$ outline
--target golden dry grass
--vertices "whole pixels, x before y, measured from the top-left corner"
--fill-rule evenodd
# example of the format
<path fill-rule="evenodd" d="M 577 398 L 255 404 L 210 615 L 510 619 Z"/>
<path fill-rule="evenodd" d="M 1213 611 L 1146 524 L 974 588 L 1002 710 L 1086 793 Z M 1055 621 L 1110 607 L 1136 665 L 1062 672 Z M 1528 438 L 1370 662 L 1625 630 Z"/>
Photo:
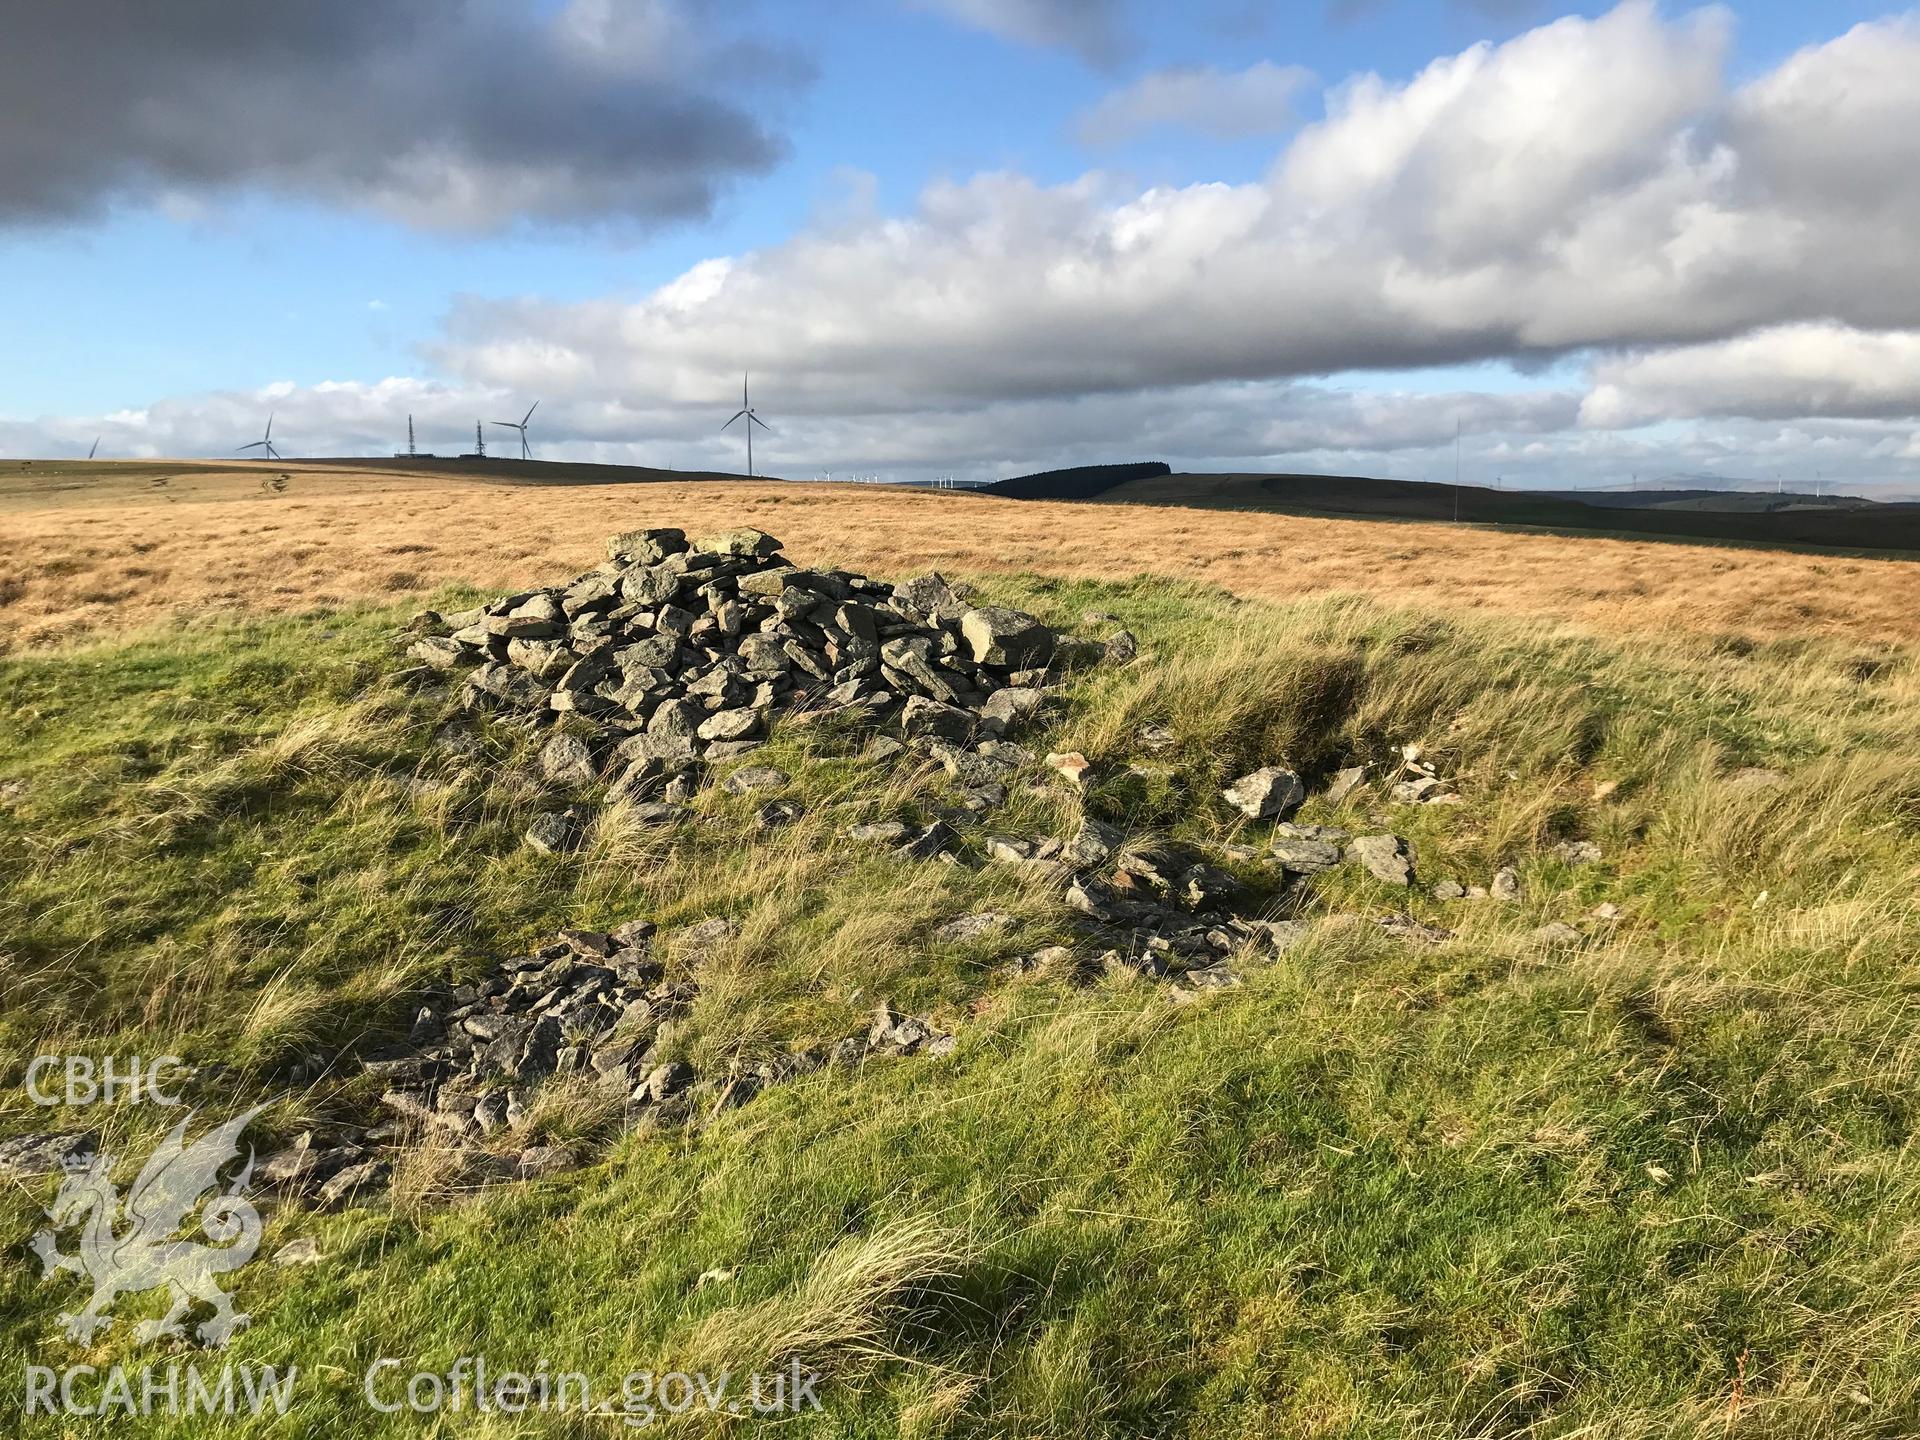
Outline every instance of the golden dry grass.
<path fill-rule="evenodd" d="M 1603 630 L 1846 634 L 1863 642 L 1920 639 L 1920 562 L 1515 532 L 1481 528 L 1102 504 L 1048 503 L 831 484 L 741 481 L 518 487 L 454 477 L 298 465 L 175 471 L 157 486 L 159 467 L 131 462 L 79 476 L 19 476 L 0 487 L 0 619 L 13 644 L 33 646 L 185 612 L 300 609 L 404 598 L 454 580 L 493 590 L 549 581 L 596 563 L 606 534 L 645 525 L 677 525 L 696 532 L 754 523 L 781 537 L 796 555 L 888 575 L 939 567 L 965 572 L 1014 570 L 1109 578 L 1147 572 L 1210 583 L 1242 595 L 1281 599 L 1328 591 L 1365 592 L 1389 603 L 1558 617 Z M 284 492 L 267 490 L 263 478 L 290 475 Z"/>

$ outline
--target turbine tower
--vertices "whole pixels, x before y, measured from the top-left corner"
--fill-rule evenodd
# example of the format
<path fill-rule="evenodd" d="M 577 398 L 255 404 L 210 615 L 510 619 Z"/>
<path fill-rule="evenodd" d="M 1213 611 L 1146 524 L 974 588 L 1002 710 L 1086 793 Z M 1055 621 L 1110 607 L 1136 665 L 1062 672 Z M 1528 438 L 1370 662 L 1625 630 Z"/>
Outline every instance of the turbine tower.
<path fill-rule="evenodd" d="M 282 458 L 271 442 L 271 429 L 274 417 L 271 411 L 263 439 L 237 448 L 236 453 L 243 453 L 248 450 L 257 449 L 263 449 L 266 458 L 277 460 Z"/>
<path fill-rule="evenodd" d="M 528 422 L 540 402 L 536 400 L 526 413 L 521 422 L 511 422 L 495 421 L 491 423 L 518 431 L 521 445 L 521 459 L 526 460 L 532 458 L 527 436 Z"/>
<path fill-rule="evenodd" d="M 771 428 L 759 419 L 748 398 L 747 374 L 743 372 L 742 408 L 723 425 L 723 431 L 737 421 L 744 417 L 748 423 L 744 428 L 746 433 L 748 473 L 750 477 L 755 476 L 752 453 L 752 431 L 754 424 L 770 431 Z"/>
<path fill-rule="evenodd" d="M 413 415 L 409 414 L 408 421 L 408 454 L 410 458 L 416 455 L 416 447 Z"/>
<path fill-rule="evenodd" d="M 484 440 L 483 428 L 480 422 L 476 420 L 476 454 L 478 458 L 484 459 L 486 455 Z"/>

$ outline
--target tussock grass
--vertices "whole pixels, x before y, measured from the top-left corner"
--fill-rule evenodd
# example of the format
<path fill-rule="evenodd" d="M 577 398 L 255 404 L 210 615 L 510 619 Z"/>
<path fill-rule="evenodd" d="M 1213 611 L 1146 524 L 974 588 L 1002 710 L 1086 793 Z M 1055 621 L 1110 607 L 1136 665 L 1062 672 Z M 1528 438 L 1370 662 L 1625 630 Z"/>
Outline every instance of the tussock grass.
<path fill-rule="evenodd" d="M 733 1368 L 773 1371 L 793 1360 L 822 1375 L 842 1375 L 859 1366 L 904 1359 L 892 1340 L 902 1317 L 955 1296 L 939 1294 L 939 1287 L 958 1278 L 979 1259 L 976 1244 L 965 1231 L 923 1216 L 897 1220 L 870 1232 L 840 1239 L 814 1260 L 797 1286 L 777 1298 L 713 1313 L 695 1330 L 689 1350 L 706 1364 L 717 1358 Z"/>
<path fill-rule="evenodd" d="M 698 1133 L 621 1132 L 608 1095 L 548 1084 L 529 1096 L 530 1128 L 498 1146 L 557 1143 L 598 1158 L 563 1179 L 487 1189 L 473 1165 L 422 1133 L 399 1156 L 390 1204 L 341 1214 L 270 1216 L 268 1248 L 303 1233 L 326 1260 L 246 1270 L 238 1358 L 311 1367 L 302 1423 L 338 1435 L 418 1434 L 416 1417 L 370 1413 L 357 1384 L 371 1356 L 401 1353 L 424 1369 L 480 1354 L 610 1378 L 636 1367 L 817 1367 L 829 1417 L 790 1422 L 797 1434 L 1751 1436 L 1910 1434 L 1920 1428 L 1920 679 L 1894 646 L 1682 635 L 1615 639 L 1538 622 L 1394 612 L 1353 596 L 1249 605 L 1199 587 L 1029 579 L 995 581 L 994 597 L 1066 620 L 1115 611 L 1141 636 L 1143 659 L 1126 670 L 1095 670 L 1024 740 L 1094 761 L 1084 797 L 1036 771 L 986 828 L 1066 837 L 1084 805 L 1141 836 L 1212 848 L 1265 835 L 1217 802 L 1217 785 L 1246 766 L 1369 764 L 1377 783 L 1341 806 L 1310 800 L 1301 818 L 1412 842 L 1423 888 L 1391 893 L 1356 870 L 1322 876 L 1306 939 L 1239 989 L 1169 1006 L 1164 989 L 1131 974 L 1014 973 L 1006 962 L 1073 935 L 1057 894 L 1010 866 L 897 862 L 844 836 L 860 820 L 928 818 L 948 802 L 940 773 L 875 766 L 833 726 L 782 726 L 756 761 L 792 775 L 797 823 L 756 832 L 748 821 L 762 797 L 704 793 L 670 829 L 600 814 L 577 856 L 534 855 L 519 843 L 536 810 L 573 799 L 538 780 L 532 740 L 482 723 L 478 759 L 436 745 L 441 702 L 385 679 L 378 613 L 156 633 L 0 666 L 0 1040 L 16 1074 L 37 1050 L 185 1055 L 209 1114 L 272 1098 L 262 1135 L 287 1135 L 368 1100 L 348 1064 L 289 1080 L 302 1058 L 371 1048 L 405 1030 L 416 988 L 469 976 L 563 926 L 659 921 L 668 973 L 701 985 L 662 1047 L 709 1073 L 863 1030 L 875 1002 L 934 1015 L 961 1037 L 951 1060 L 874 1061 L 777 1086 Z M 0 1266 L 0 1351 L 41 1361 L 70 1294 Z M 1383 801 L 1404 747 L 1415 746 L 1459 786 L 1461 807 L 1392 808 Z M 1514 864 L 1523 878 L 1516 905 L 1441 903 L 1423 885 Z M 133 1108 L 85 1113 L 130 1164 L 172 1118 Z M 449 1433 L 605 1434 L 609 1420 L 466 1418 Z M 1001 936 L 952 944 L 941 922 L 990 907 L 1014 917 Z M 1389 909 L 1448 929 L 1439 944 L 1408 944 L 1371 921 Z M 694 966 L 677 934 L 724 916 L 735 928 Z M 0 1096 L 0 1134 L 46 1128 L 16 1088 Z M 35 1191 L 0 1195 L 0 1221 L 20 1235 L 37 1224 Z M 1531 938 L 1549 920 L 1578 925 L 1585 942 L 1566 950 Z M 1570 868 L 1547 848 L 1589 838 L 1601 863 Z M 140 1362 L 123 1330 L 88 1360 Z M 1148 753 L 1140 731 L 1165 726 L 1172 742 Z"/>

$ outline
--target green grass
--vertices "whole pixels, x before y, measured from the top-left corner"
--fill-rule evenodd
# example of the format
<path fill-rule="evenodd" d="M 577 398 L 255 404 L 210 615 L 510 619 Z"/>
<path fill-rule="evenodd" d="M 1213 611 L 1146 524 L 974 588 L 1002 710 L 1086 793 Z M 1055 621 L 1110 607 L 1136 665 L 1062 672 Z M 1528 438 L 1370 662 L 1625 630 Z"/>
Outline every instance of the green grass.
<path fill-rule="evenodd" d="M 789 770 L 810 815 L 786 831 L 751 832 L 749 798 L 702 796 L 711 823 L 652 832 L 609 810 L 582 854 L 544 859 L 518 843 L 544 795 L 525 735 L 493 725 L 480 765 L 434 748 L 446 701 L 393 681 L 392 614 L 347 614 L 148 633 L 0 666 L 0 1044 L 12 1080 L 35 1052 L 181 1054 L 199 1067 L 190 1098 L 221 1114 L 268 1099 L 261 1141 L 366 1102 L 350 1072 L 294 1087 L 284 1077 L 305 1055 L 369 1048 L 403 1029 L 421 983 L 476 972 L 563 926 L 656 917 L 665 934 L 715 914 L 737 922 L 673 1044 L 701 1069 L 859 1031 L 876 999 L 937 1018 L 961 1037 L 953 1058 L 880 1061 L 779 1086 L 700 1133 L 605 1134 L 591 1169 L 450 1204 L 412 1197 L 343 1214 L 269 1213 L 265 1252 L 310 1235 L 326 1257 L 315 1267 L 248 1266 L 232 1286 L 255 1320 L 229 1358 L 302 1369 L 294 1416 L 220 1432 L 325 1436 L 618 1434 L 608 1418 L 377 1415 L 360 1400 L 361 1374 L 379 1356 L 438 1371 L 462 1355 L 616 1382 L 628 1370 L 816 1367 L 827 1409 L 792 1430 L 840 1435 L 1896 1436 L 1920 1429 L 1920 1162 L 1911 1146 L 1919 1068 L 1920 686 L 1910 655 L 1826 642 L 1600 638 L 1536 625 L 1391 613 L 1347 597 L 1276 608 L 1195 589 L 1023 579 L 993 593 L 1070 624 L 1094 608 L 1122 614 L 1145 642 L 1139 665 L 1087 673 L 1029 748 L 1084 750 L 1097 765 L 1086 805 L 1135 829 L 1203 848 L 1261 835 L 1218 803 L 1218 784 L 1256 763 L 1287 760 L 1312 775 L 1419 744 L 1466 793 L 1465 806 L 1391 811 L 1428 881 L 1518 865 L 1527 888 L 1517 907 L 1404 899 L 1344 869 L 1322 880 L 1310 940 L 1233 991 L 1181 1007 L 1139 978 L 1012 977 L 999 960 L 1073 934 L 1058 897 L 1002 868 L 898 862 L 839 836 L 855 819 L 927 815 L 947 794 L 943 777 L 877 769 L 833 730 L 790 730 L 756 758 Z M 54 1314 L 81 1298 L 76 1278 L 41 1284 L 20 1243 L 38 1224 L 44 1184 L 0 1198 L 0 1368 L 166 1361 L 129 1335 L 158 1297 L 123 1298 L 116 1327 L 89 1348 L 59 1339 Z M 992 832 L 1070 834 L 1081 802 L 1044 782 L 986 822 Z M 87 1113 L 116 1153 L 138 1154 L 173 1117 L 149 1108 Z M 1419 947 L 1338 918 L 1403 904 L 1455 938 Z M 930 937 L 940 920 L 991 905 L 1018 917 L 1010 936 L 953 945 Z M 15 1087 L 0 1098 L 0 1135 L 54 1124 Z M 1593 932 L 1578 951 L 1543 951 L 1528 932 L 1558 918 Z M 1603 863 L 1568 870 L 1545 847 L 1569 836 L 1599 841 Z M 1336 811 L 1317 798 L 1301 816 L 1365 830 L 1378 799 Z M 1743 789 L 1725 777 L 1746 764 L 1788 772 L 1785 789 Z M 126 1434 L 205 1435 L 203 1420 L 113 1424 Z M 1170 727 L 1176 746 L 1148 757 L 1134 739 L 1143 724 Z M 108 1422 L 69 1419 L 28 1433 L 106 1434 Z M 1583 917 L 1603 899 L 1624 911 L 1611 931 Z"/>

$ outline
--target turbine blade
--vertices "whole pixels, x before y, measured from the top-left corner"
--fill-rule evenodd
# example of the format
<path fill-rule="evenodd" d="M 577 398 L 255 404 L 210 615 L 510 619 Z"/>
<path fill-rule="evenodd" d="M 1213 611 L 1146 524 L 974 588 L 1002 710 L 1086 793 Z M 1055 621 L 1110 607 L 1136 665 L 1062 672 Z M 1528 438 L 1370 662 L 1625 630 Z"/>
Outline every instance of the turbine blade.
<path fill-rule="evenodd" d="M 514 428 L 518 430 L 519 426 L 517 422 L 507 422 L 494 420 L 496 421 L 487 422 L 506 428 Z"/>
<path fill-rule="evenodd" d="M 748 417 L 752 423 L 760 425 L 762 429 L 772 430 L 765 422 L 760 420 L 758 416 L 749 412 Z"/>
<path fill-rule="evenodd" d="M 722 429 L 729 428 L 733 423 L 750 412 L 743 409 L 731 417 L 728 421 L 723 424 Z"/>
<path fill-rule="evenodd" d="M 748 393 L 748 373 L 743 370 L 743 410 L 749 408 Z"/>
<path fill-rule="evenodd" d="M 536 400 L 523 418 L 521 425 L 524 428 L 540 402 Z"/>
<path fill-rule="evenodd" d="M 236 447 L 236 453 L 242 452 L 248 449 L 259 448 L 265 444 L 263 440 L 262 442 L 254 442 L 240 447 Z"/>

